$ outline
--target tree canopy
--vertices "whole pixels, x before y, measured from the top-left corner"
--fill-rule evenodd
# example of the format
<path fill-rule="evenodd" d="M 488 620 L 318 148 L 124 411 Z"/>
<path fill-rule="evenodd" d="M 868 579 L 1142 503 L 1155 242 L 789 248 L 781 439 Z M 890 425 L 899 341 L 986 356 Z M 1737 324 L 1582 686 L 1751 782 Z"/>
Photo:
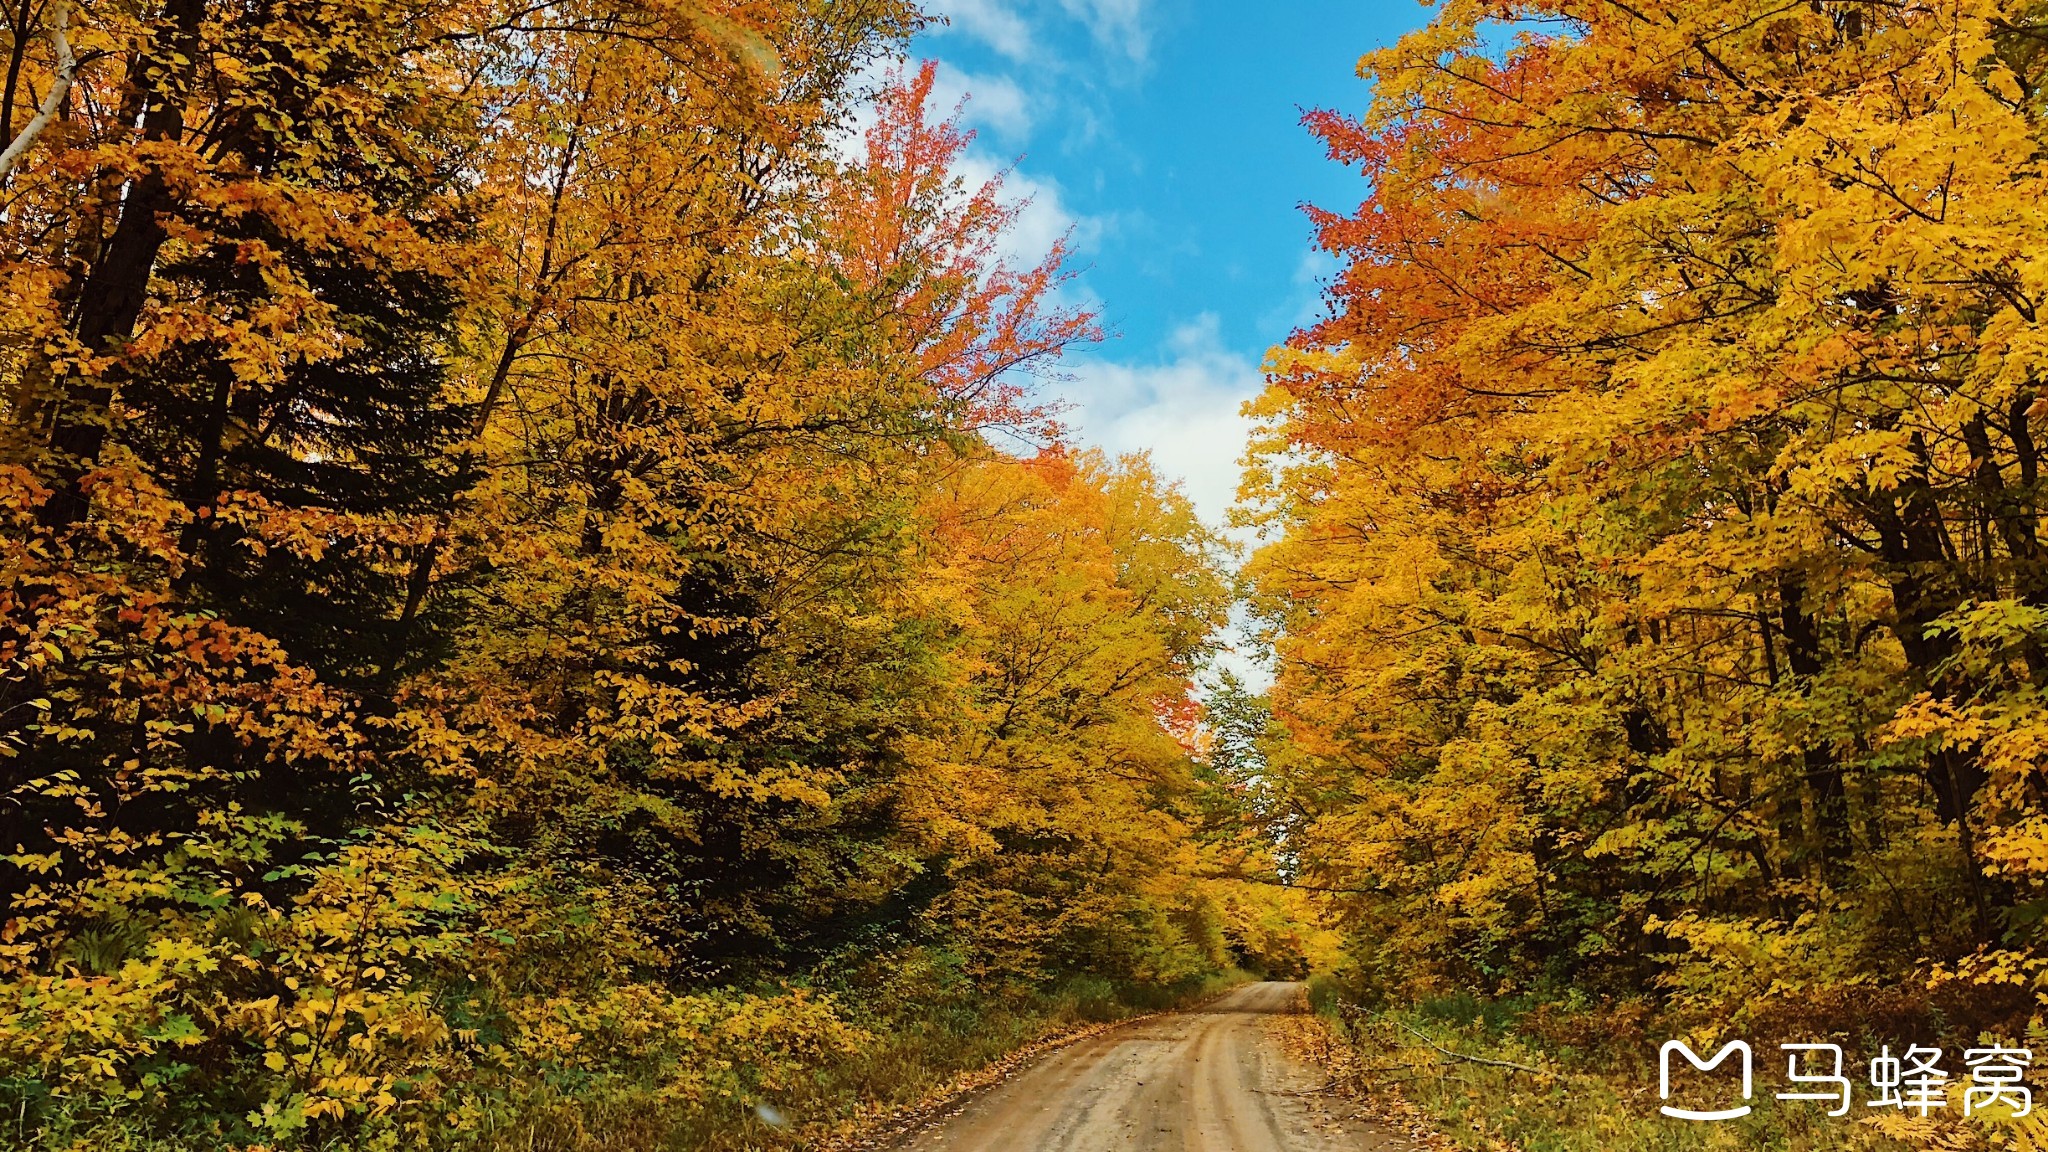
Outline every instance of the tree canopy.
<path fill-rule="evenodd" d="M 2043 970 L 2043 558 L 2041 245 L 2045 13 L 2033 3 L 1446 1 L 1428 28 L 1362 61 L 1374 95 L 1364 115 L 1312 114 L 1309 127 L 1370 185 L 1358 210 L 1314 213 L 1320 245 L 1342 261 L 1323 317 L 1273 353 L 1247 513 L 1273 535 L 1249 575 L 1282 661 L 1273 705 L 1287 732 L 1285 786 L 1303 878 L 1342 894 L 1368 978 L 1386 987 L 1656 999 L 1688 1028 L 1855 1033 L 1876 1019 L 2018 1040 L 2035 1017 Z"/>
<path fill-rule="evenodd" d="M 729 1122 L 875 1047 L 872 1022 L 967 980 L 985 1001 L 1082 977 L 1138 988 L 1187 988 L 1232 962 L 1224 912 L 1197 880 L 1190 686 L 1228 606 L 1223 544 L 1146 462 L 1071 449 L 1029 381 L 1099 329 L 1064 297 L 1066 249 L 1022 265 L 1002 253 L 1015 202 L 957 176 L 969 134 L 931 105 L 933 69 L 887 71 L 922 16 L 897 0 L 502 4 L 47 0 L 7 11 L 11 50 L 0 111 L 0 765 L 0 1087 L 12 1140 L 43 1147 L 593 1147 L 605 1125 L 658 1142 Z"/>

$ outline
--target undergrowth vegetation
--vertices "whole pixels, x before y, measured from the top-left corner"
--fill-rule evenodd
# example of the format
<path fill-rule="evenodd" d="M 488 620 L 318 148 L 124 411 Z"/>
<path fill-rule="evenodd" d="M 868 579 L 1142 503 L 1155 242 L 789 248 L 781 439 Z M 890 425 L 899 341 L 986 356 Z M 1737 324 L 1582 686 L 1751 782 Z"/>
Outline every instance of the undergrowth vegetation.
<path fill-rule="evenodd" d="M 1393 1119 L 1414 1118 L 1437 1146 L 1486 1152 L 1604 1152 L 1620 1148 L 1650 1152 L 1704 1152 L 1721 1149 L 1755 1152 L 1902 1152 L 1914 1148 L 1981 1148 L 1987 1146 L 1934 1125 L 1859 1115 L 1837 1119 L 1805 1102 L 1780 1103 L 1769 1090 L 1756 1097 L 1751 1115 L 1718 1124 L 1676 1122 L 1658 1113 L 1657 1044 L 1651 1040 L 1654 1013 L 1645 1002 L 1593 1010 L 1587 1005 L 1483 1001 L 1465 992 L 1396 1008 L 1367 1009 L 1348 997 L 1338 981 L 1324 976 L 1309 991 L 1318 1024 L 1303 1043 L 1309 1058 L 1329 1071 L 1329 1089 L 1371 1100 Z M 2041 1130 L 2028 1128 L 2023 1139 L 2039 1140 Z"/>

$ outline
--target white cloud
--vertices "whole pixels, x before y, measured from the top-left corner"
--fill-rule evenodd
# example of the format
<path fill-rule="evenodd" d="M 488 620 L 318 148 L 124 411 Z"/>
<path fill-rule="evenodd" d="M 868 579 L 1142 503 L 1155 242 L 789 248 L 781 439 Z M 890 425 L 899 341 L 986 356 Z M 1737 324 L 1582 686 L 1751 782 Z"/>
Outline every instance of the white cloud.
<path fill-rule="evenodd" d="M 1013 61 L 1045 63 L 1045 47 L 1040 30 L 1045 17 L 1065 17 L 1085 26 L 1098 45 L 1142 65 L 1148 60 L 1150 43 L 1149 0 L 938 0 L 928 9 L 948 22 L 941 29 L 973 37 Z"/>
<path fill-rule="evenodd" d="M 1024 204 L 1011 230 L 999 241 L 998 252 L 1014 266 L 1033 267 L 1063 238 L 1071 237 L 1071 248 L 1084 252 L 1096 244 L 1105 225 L 1100 219 L 1077 215 L 1065 204 L 1059 186 L 1050 180 L 1035 178 L 1015 168 L 1008 168 L 977 149 L 962 156 L 956 168 L 969 190 L 978 189 L 997 176 L 1002 176 L 1003 200 Z"/>
<path fill-rule="evenodd" d="M 1133 61 L 1142 64 L 1149 58 L 1150 33 L 1146 18 L 1147 0 L 1062 0 L 1062 5 L 1070 15 L 1086 24 L 1098 42 L 1106 47 L 1119 49 Z"/>
<path fill-rule="evenodd" d="M 977 38 L 1003 55 L 1019 62 L 1037 55 L 1037 43 L 1031 24 L 1011 5 L 1003 0 L 944 0 L 928 9 L 949 22 L 945 28 Z"/>
<path fill-rule="evenodd" d="M 939 59 L 939 69 L 926 110 L 927 119 L 933 122 L 950 117 L 959 109 L 962 124 L 1007 140 L 1020 140 L 1028 136 L 1035 120 L 1034 102 L 1024 89 L 1008 76 L 972 74 Z M 878 119 L 874 97 L 887 89 L 896 78 L 914 79 L 921 64 L 917 59 L 887 58 L 871 62 L 848 86 L 859 97 L 850 102 L 839 131 L 829 144 L 842 162 L 855 163 L 865 157 L 865 135 Z"/>
<path fill-rule="evenodd" d="M 1235 498 L 1242 456 L 1251 425 L 1238 409 L 1263 389 L 1263 375 L 1255 362 L 1222 346 L 1217 317 L 1208 314 L 1176 331 L 1161 356 L 1150 363 L 1131 364 L 1091 359 L 1067 366 L 1072 378 L 1056 390 L 1072 407 L 1066 416 L 1079 439 L 1113 454 L 1146 451 L 1163 477 L 1178 480 L 1206 522 L 1220 527 Z"/>
<path fill-rule="evenodd" d="M 962 121 L 970 127 L 985 128 L 1006 139 L 1018 139 L 1029 135 L 1034 120 L 1032 101 L 1016 82 L 1007 76 L 971 74 L 942 62 L 933 95 L 934 111 L 942 115 L 949 114 L 956 107 L 962 108 Z"/>

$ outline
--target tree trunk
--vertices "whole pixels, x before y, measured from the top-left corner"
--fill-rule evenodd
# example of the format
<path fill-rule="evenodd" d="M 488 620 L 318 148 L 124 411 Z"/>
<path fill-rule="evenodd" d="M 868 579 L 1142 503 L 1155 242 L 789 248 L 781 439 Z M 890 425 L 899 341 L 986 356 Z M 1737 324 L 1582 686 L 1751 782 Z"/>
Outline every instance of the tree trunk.
<path fill-rule="evenodd" d="M 98 353 L 114 352 L 132 335 L 145 303 L 157 257 L 167 235 L 163 217 L 179 204 L 162 172 L 152 169 L 130 186 L 113 231 L 78 295 L 75 331 L 80 344 Z M 54 528 L 83 521 L 88 503 L 81 481 L 100 456 L 111 421 L 111 408 L 122 370 L 116 366 L 100 377 L 71 376 L 61 387 L 50 439 L 56 470 L 54 494 L 41 511 L 41 520 Z M 184 135 L 183 107 L 199 55 L 204 0 L 169 0 L 148 62 L 130 73 L 147 85 L 142 100 L 141 133 L 146 141 L 176 141 Z"/>

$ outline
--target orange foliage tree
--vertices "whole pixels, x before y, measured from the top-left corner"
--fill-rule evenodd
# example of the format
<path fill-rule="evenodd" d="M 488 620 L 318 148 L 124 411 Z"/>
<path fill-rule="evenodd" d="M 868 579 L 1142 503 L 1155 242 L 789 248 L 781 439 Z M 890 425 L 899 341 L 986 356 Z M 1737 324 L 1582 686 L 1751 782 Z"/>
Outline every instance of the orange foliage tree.
<path fill-rule="evenodd" d="M 1251 496 L 1280 538 L 1254 561 L 1254 580 L 1283 657 L 1276 702 L 1296 740 L 1288 787 L 1305 812 L 1303 867 L 1378 935 L 1388 982 L 1628 994 L 1657 989 L 1692 1019 L 1738 1024 L 1812 1011 L 1854 1021 L 1887 982 L 1914 981 L 1904 1012 L 2019 1035 L 2038 991 L 2040 582 L 2037 324 L 2040 13 L 2027 4 L 1451 2 L 1426 29 L 1364 61 L 1375 95 L 1364 117 L 1311 116 L 1335 158 L 1359 165 L 1372 191 L 1357 213 L 1317 213 L 1320 242 L 1344 261 L 1325 318 L 1276 351 Z M 1959 968 L 1991 983 L 1965 992 L 1946 982 Z"/>

